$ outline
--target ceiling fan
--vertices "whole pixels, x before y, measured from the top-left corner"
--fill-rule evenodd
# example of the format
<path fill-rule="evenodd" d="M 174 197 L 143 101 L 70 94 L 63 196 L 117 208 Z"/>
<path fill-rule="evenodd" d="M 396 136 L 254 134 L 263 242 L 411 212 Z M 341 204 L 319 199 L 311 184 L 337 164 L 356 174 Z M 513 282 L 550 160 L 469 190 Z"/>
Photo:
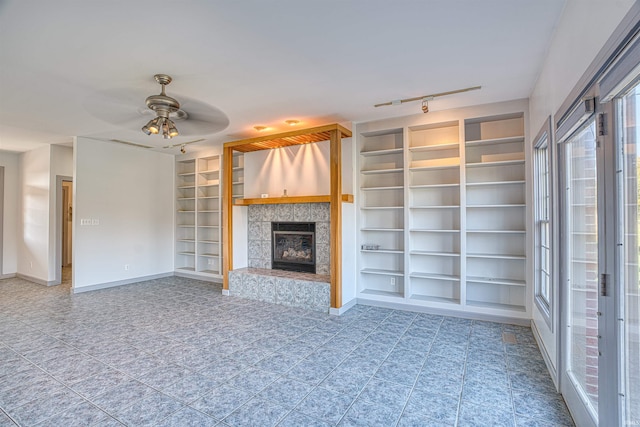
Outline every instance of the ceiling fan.
<path fill-rule="evenodd" d="M 139 88 L 114 88 L 96 92 L 85 101 L 84 106 L 87 111 L 94 116 L 128 132 L 123 133 L 119 131 L 110 131 L 107 138 L 124 142 L 132 141 L 129 145 L 148 146 L 141 138 L 145 138 L 140 132 L 141 126 L 144 133 L 148 135 L 158 134 L 163 135 L 165 139 L 189 137 L 204 137 L 221 131 L 229 125 L 229 119 L 220 109 L 201 101 L 182 96 L 171 97 L 166 94 L 166 86 L 172 82 L 173 78 L 165 74 L 155 74 L 154 79 L 162 88 L 160 94 L 149 96 L 148 91 Z M 184 141 L 163 148 L 186 145 L 197 141 Z M 161 148 L 152 142 L 148 145 L 154 148 Z"/>

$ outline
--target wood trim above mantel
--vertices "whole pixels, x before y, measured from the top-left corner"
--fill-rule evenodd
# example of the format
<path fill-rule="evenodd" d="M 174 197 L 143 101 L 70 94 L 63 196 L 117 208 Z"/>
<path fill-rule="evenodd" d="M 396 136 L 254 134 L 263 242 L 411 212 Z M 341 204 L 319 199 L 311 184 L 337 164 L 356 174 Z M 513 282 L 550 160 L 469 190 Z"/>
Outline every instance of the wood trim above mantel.
<path fill-rule="evenodd" d="M 290 204 L 313 203 L 330 203 L 331 199 L 331 195 L 317 195 L 315 196 L 289 196 L 281 197 L 259 198 L 254 198 L 236 199 L 233 204 L 236 206 L 261 205 L 266 204 Z M 353 195 L 349 194 L 342 194 L 342 202 L 353 203 Z"/>

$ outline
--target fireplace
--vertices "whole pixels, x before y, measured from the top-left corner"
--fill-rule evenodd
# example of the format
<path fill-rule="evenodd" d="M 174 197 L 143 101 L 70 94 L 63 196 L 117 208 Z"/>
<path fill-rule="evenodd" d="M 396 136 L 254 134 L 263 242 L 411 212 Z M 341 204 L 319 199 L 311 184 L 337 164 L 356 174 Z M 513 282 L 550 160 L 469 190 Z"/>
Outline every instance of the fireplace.
<path fill-rule="evenodd" d="M 315 229 L 315 223 L 299 222 L 272 222 L 272 269 L 276 269 L 290 271 L 316 273 Z"/>

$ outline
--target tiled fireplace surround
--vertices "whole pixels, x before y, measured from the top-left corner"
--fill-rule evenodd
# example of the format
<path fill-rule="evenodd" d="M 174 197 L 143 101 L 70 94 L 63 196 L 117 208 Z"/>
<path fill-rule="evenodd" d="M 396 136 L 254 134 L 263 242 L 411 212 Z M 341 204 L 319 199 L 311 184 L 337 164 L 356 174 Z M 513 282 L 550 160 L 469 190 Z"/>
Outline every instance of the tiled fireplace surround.
<path fill-rule="evenodd" d="M 285 203 L 279 204 L 248 205 L 248 268 L 237 269 L 229 272 L 229 290 L 231 295 L 284 305 L 304 308 L 328 312 L 330 304 L 330 203 Z M 272 222 L 315 222 L 316 274 L 292 272 L 271 269 Z"/>

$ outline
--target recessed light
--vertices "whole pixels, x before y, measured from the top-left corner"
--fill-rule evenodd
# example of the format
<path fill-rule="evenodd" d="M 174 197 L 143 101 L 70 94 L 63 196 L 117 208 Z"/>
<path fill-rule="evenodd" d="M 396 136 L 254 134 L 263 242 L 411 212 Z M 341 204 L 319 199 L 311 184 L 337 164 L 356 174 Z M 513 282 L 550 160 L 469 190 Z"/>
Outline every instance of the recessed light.
<path fill-rule="evenodd" d="M 300 122 L 298 120 L 290 119 L 291 120 L 286 120 L 285 123 L 290 126 L 295 126 L 299 124 Z"/>
<path fill-rule="evenodd" d="M 255 130 L 259 132 L 268 129 L 266 126 L 262 126 L 258 125 L 253 127 Z"/>

